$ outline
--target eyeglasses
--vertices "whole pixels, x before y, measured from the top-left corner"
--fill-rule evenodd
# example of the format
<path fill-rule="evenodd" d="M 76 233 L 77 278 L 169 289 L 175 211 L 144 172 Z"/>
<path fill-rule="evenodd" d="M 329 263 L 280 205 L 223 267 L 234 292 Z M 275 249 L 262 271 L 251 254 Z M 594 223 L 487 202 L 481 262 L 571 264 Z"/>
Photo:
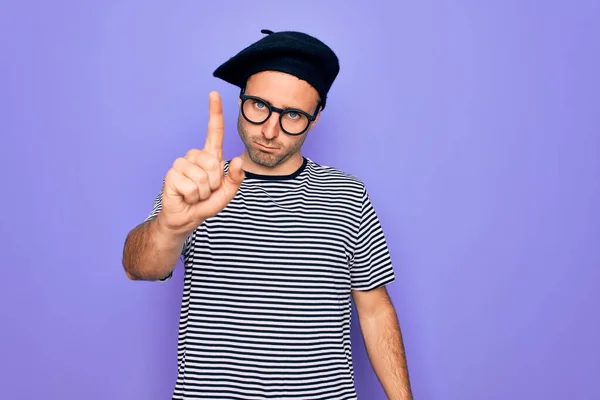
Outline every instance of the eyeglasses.
<path fill-rule="evenodd" d="M 265 100 L 255 96 L 245 95 L 242 90 L 240 94 L 240 99 L 242 100 L 241 111 L 244 118 L 251 124 L 259 125 L 267 121 L 271 116 L 273 112 L 279 113 L 279 123 L 283 131 L 288 135 L 297 136 L 303 134 L 309 127 L 310 123 L 315 120 L 321 103 L 319 102 L 315 110 L 313 115 L 299 109 L 289 108 L 283 109 L 272 106 Z"/>

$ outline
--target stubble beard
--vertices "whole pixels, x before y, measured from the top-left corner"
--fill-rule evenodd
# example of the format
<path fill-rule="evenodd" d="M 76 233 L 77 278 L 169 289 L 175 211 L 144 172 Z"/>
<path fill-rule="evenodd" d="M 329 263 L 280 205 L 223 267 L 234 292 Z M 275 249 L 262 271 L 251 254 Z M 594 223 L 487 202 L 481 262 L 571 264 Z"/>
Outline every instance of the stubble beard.
<path fill-rule="evenodd" d="M 285 149 L 280 149 L 274 153 L 266 153 L 252 147 L 253 142 L 249 137 L 248 133 L 244 126 L 243 116 L 239 115 L 237 125 L 239 136 L 244 144 L 251 161 L 259 165 L 270 168 L 276 167 L 287 160 L 299 151 L 303 144 L 306 136 L 304 134 L 292 147 Z M 265 142 L 264 140 L 257 142 L 268 147 L 278 147 L 277 142 Z"/>

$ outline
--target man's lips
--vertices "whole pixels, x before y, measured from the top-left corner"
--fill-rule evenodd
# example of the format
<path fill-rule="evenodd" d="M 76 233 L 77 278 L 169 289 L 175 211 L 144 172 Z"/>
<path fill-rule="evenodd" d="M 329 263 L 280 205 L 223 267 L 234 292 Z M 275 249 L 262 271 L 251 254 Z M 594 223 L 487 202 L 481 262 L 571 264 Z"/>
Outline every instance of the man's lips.
<path fill-rule="evenodd" d="M 266 150 L 277 150 L 277 148 L 266 146 L 259 143 L 256 143 L 258 147 L 259 147 Z"/>

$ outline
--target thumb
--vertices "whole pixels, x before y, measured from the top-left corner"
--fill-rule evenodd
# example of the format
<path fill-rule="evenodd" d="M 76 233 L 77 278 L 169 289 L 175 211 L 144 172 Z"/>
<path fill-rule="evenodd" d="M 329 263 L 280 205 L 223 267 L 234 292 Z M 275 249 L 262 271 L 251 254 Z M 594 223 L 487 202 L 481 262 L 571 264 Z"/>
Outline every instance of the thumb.
<path fill-rule="evenodd" d="M 230 162 L 227 175 L 225 177 L 225 184 L 237 189 L 241 184 L 245 177 L 245 174 L 243 168 L 243 162 L 241 157 L 235 157 Z"/>

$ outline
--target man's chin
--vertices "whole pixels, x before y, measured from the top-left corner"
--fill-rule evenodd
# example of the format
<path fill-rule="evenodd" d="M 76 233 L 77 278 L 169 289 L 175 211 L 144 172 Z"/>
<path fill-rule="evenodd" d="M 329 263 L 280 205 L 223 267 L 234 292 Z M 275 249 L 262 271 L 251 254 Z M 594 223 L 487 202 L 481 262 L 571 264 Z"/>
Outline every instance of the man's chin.
<path fill-rule="evenodd" d="M 282 160 L 274 154 L 266 154 L 259 151 L 251 150 L 249 153 L 251 160 L 255 163 L 261 166 L 271 168 L 279 165 Z"/>

